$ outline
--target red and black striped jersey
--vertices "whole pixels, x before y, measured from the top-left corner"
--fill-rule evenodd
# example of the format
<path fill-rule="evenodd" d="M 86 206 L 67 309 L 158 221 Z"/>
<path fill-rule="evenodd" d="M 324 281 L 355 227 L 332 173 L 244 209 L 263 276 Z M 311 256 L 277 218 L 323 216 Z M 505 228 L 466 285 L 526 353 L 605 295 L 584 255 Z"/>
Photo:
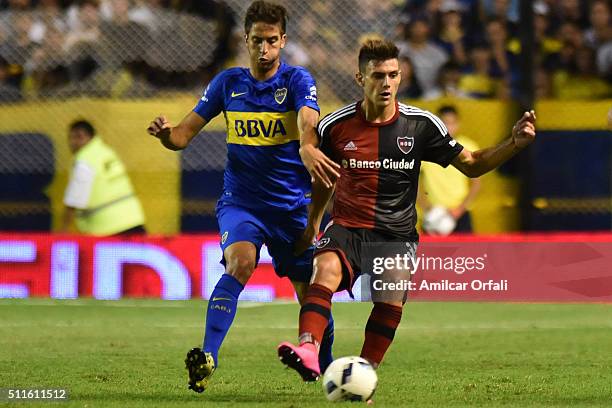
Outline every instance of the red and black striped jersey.
<path fill-rule="evenodd" d="M 361 108 L 361 102 L 356 102 L 329 114 L 320 121 L 317 130 L 322 151 L 341 166 L 341 177 L 337 180 L 332 215 L 332 222 L 349 228 L 364 228 L 376 230 L 395 236 L 417 241 L 416 223 L 417 217 L 415 206 L 421 161 L 430 161 L 446 167 L 464 148 L 451 137 L 442 121 L 432 113 L 400 103 L 396 105 L 396 113 L 389 121 L 378 123 L 367 122 Z"/>

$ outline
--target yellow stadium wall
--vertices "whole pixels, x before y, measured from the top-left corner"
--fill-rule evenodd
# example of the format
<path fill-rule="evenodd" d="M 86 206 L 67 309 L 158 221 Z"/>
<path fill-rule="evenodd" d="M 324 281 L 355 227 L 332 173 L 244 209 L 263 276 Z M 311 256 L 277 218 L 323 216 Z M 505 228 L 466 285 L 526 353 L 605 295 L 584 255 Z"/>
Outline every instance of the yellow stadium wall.
<path fill-rule="evenodd" d="M 71 163 L 71 156 L 67 147 L 67 127 L 76 117 L 90 120 L 107 143 L 114 148 L 127 165 L 137 193 L 142 200 L 147 218 L 147 228 L 153 234 L 174 234 L 180 230 L 180 154 L 162 148 L 158 141 L 147 135 L 145 130 L 150 120 L 159 113 L 164 113 L 174 125 L 194 106 L 194 97 L 178 97 L 169 99 L 151 99 L 139 101 L 127 101 L 83 99 L 75 99 L 64 102 L 51 101 L 0 106 L 0 133 L 21 132 L 34 132 L 48 135 L 54 142 L 56 150 L 56 169 L 55 178 L 47 190 L 52 206 L 54 231 L 58 229 L 62 207 L 62 199 Z M 473 139 L 482 147 L 489 146 L 508 136 L 513 121 L 519 114 L 513 103 L 493 101 L 457 100 L 438 100 L 434 101 L 407 101 L 408 103 L 434 112 L 443 104 L 452 103 L 457 107 L 462 119 L 462 133 Z M 473 207 L 475 230 L 480 233 L 495 233 L 517 230 L 519 217 L 518 210 L 518 182 L 493 171 L 483 177 L 483 188 Z M 538 128 L 562 130 L 581 129 L 601 130 L 606 128 L 606 116 L 612 101 L 590 102 L 544 101 L 537 104 Z M 207 127 L 218 130 L 225 125 L 221 115 Z M 338 106 L 322 106 L 323 115 L 335 110 Z"/>
<path fill-rule="evenodd" d="M 193 102 L 192 97 L 166 100 L 123 101 L 109 100 L 77 99 L 62 102 L 52 101 L 20 104 L 0 107 L 0 133 L 17 132 L 35 132 L 47 135 L 53 140 L 56 151 L 56 170 L 54 179 L 46 191 L 51 201 L 53 220 L 53 229 L 57 230 L 61 221 L 63 191 L 66 185 L 72 159 L 67 144 L 67 129 L 70 123 L 77 118 L 83 118 L 91 121 L 100 136 L 115 149 L 128 168 L 135 189 L 143 204 L 147 219 L 146 226 L 151 233 L 170 234 L 178 232 L 180 225 L 180 167 L 179 154 L 165 149 L 145 131 L 150 120 L 157 114 L 163 112 L 172 120 L 176 122 L 192 107 Z"/>

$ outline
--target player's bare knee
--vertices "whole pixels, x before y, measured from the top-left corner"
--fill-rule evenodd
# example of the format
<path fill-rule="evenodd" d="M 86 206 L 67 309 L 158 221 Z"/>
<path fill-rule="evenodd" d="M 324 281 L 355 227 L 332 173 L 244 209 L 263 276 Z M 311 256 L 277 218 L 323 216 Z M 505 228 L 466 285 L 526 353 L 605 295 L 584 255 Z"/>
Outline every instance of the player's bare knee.
<path fill-rule="evenodd" d="M 256 262 L 254 258 L 247 255 L 235 254 L 226 259 L 226 273 L 234 277 L 241 283 L 245 285 L 254 271 Z"/>
<path fill-rule="evenodd" d="M 338 255 L 333 252 L 327 252 L 315 257 L 313 265 L 313 275 L 312 282 L 326 287 L 335 291 L 340 285 L 342 278 L 342 265 L 338 256 Z"/>

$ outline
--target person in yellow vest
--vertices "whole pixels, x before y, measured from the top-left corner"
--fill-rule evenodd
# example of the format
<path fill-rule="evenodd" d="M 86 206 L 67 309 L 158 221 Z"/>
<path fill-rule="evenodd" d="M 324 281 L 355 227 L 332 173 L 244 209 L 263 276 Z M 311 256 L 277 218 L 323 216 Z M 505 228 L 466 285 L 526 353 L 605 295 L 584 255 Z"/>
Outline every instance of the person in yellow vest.
<path fill-rule="evenodd" d="M 435 207 L 443 207 L 455 221 L 455 226 L 452 232 L 472 232 L 472 222 L 469 210 L 480 189 L 481 183 L 479 178 L 470 179 L 454 168 L 443 168 L 433 163 L 423 162 L 421 166 L 421 170 L 418 194 L 418 204 L 425 213 Z M 460 124 L 459 116 L 455 106 L 445 105 L 438 110 L 438 115 L 443 122 L 454 139 L 470 151 L 476 151 L 480 148 L 476 143 L 459 132 Z M 424 222 L 424 232 L 446 235 L 438 231 L 428 231 Z"/>
<path fill-rule="evenodd" d="M 133 187 L 123 163 L 117 155 L 100 137 L 96 135 L 95 130 L 89 122 L 84 120 L 77 120 L 70 125 L 68 138 L 70 151 L 75 155 L 75 161 L 64 197 L 65 212 L 62 227 L 63 232 L 67 232 L 74 221 L 79 232 L 92 235 L 104 236 L 145 233 L 144 225 L 145 219 L 141 203 L 135 194 Z"/>

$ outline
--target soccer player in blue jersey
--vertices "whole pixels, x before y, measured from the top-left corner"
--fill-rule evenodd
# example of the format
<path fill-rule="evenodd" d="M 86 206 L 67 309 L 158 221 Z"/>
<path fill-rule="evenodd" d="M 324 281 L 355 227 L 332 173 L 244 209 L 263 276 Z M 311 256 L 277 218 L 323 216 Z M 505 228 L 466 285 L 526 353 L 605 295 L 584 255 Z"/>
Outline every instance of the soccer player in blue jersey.
<path fill-rule="evenodd" d="M 183 150 L 210 120 L 223 111 L 227 125 L 228 158 L 224 176 L 224 190 L 217 206 L 217 212 L 225 272 L 217 284 L 209 300 L 203 349 L 195 348 L 187 353 L 186 364 L 189 374 L 189 389 L 203 393 L 218 363 L 218 352 L 235 316 L 239 296 L 257 265 L 262 244 L 266 244 L 272 257 L 276 274 L 290 277 L 301 303 L 312 272 L 312 246 L 322 214 L 311 214 L 312 223 L 308 223 L 308 205 L 312 188 L 321 189 L 332 186 L 331 179 L 338 176 L 339 167 L 317 148 L 318 141 L 315 130 L 319 116 L 315 81 L 306 69 L 287 65 L 280 60 L 281 49 L 285 46 L 286 11 L 284 7 L 263 1 L 256 1 L 248 8 L 245 19 L 245 39 L 250 57 L 250 68 L 231 68 L 220 73 L 208 85 L 196 107 L 174 128 L 163 115 L 155 118 L 148 128 L 150 134 L 160 139 L 163 145 L 172 150 Z M 330 317 L 319 364 L 324 368 L 332 361 L 333 321 Z"/>

